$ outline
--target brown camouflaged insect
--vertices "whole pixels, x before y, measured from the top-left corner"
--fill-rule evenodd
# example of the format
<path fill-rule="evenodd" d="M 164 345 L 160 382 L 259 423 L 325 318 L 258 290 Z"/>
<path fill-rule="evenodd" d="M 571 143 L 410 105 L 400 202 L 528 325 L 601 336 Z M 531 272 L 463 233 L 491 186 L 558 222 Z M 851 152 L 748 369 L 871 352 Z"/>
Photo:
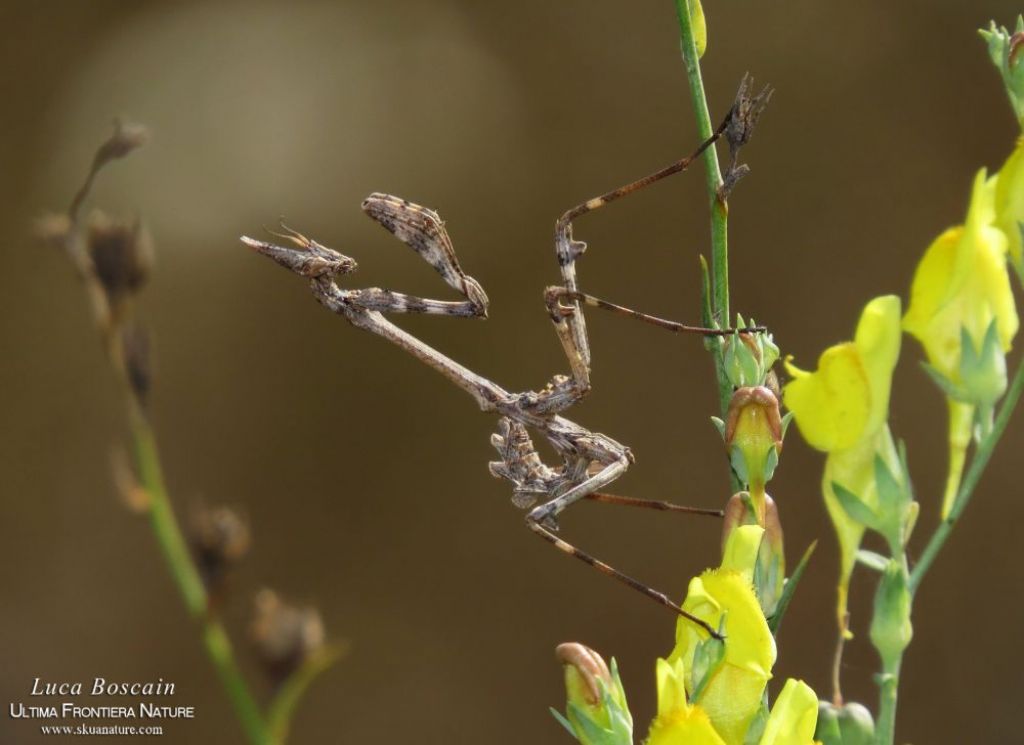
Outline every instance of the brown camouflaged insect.
<path fill-rule="evenodd" d="M 749 81 L 745 79 L 733 108 L 718 129 L 690 155 L 650 175 L 585 202 L 565 212 L 556 222 L 555 249 L 564 284 L 545 289 L 545 303 L 569 362 L 571 376 L 555 375 L 541 391 L 511 392 L 467 368 L 388 321 L 385 313 L 417 313 L 486 318 L 489 301 L 480 284 L 462 270 L 442 221 L 434 211 L 391 195 L 374 193 L 365 199 L 361 209 L 429 263 L 465 300 L 447 301 L 422 298 L 380 288 L 342 289 L 336 279 L 357 270 L 356 261 L 282 225 L 285 236 L 296 247 L 286 247 L 242 236 L 243 243 L 309 280 L 313 296 L 328 309 L 346 318 L 352 324 L 393 342 L 470 394 L 483 411 L 499 413 L 498 432 L 490 438 L 501 459 L 488 465 L 492 474 L 513 482 L 513 504 L 525 510 L 528 527 L 556 547 L 651 598 L 703 628 L 712 638 L 722 638 L 716 629 L 681 608 L 668 597 L 573 546 L 555 535 L 558 515 L 582 499 L 616 504 L 722 517 L 722 510 L 687 507 L 667 502 L 612 495 L 599 491 L 622 475 L 635 460 L 629 448 L 600 433 L 592 432 L 560 415 L 589 392 L 591 355 L 582 305 L 606 309 L 671 331 L 710 335 L 732 334 L 734 330 L 691 326 L 645 314 L 597 298 L 578 290 L 575 264 L 586 244 L 573 239 L 572 220 L 686 168 L 724 134 L 734 154 L 721 195 L 723 199 L 746 168 L 736 164 L 736 151 L 749 139 L 750 131 L 769 94 L 769 90 L 752 99 L 747 96 Z M 562 458 L 562 464 L 552 467 L 542 462 L 527 430 L 541 434 Z M 760 332 L 760 326 L 739 331 Z"/>

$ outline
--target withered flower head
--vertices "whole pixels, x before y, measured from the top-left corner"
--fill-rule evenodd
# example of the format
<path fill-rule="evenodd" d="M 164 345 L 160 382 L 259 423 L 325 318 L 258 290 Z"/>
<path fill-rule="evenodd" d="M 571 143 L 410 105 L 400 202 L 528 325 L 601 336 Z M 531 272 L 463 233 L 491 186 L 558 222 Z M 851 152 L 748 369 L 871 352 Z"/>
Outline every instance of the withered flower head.
<path fill-rule="evenodd" d="M 149 138 L 149 131 L 142 125 L 129 122 L 123 122 L 119 119 L 114 119 L 114 131 L 109 139 L 103 143 L 97 151 L 94 160 L 94 169 L 112 160 L 123 157 L 147 142 Z"/>
<path fill-rule="evenodd" d="M 153 255 L 152 243 L 148 232 L 137 218 L 127 220 L 112 218 L 97 210 L 90 216 L 86 245 L 93 264 L 95 275 L 107 295 L 111 308 L 115 312 L 125 299 L 139 290 L 145 283 L 152 265 Z"/>
<path fill-rule="evenodd" d="M 757 95 L 751 95 L 754 80 L 749 74 L 745 74 L 742 80 L 736 96 L 725 133 L 726 138 L 732 151 L 737 150 L 748 143 L 758 120 L 769 102 L 774 91 L 771 87 L 766 85 Z"/>
<path fill-rule="evenodd" d="M 193 511 L 189 534 L 189 540 L 192 552 L 205 584 L 210 591 L 216 593 L 223 589 L 223 585 L 230 568 L 245 556 L 250 545 L 250 532 L 247 522 L 234 511 L 229 508 L 221 506 L 213 508 L 202 506 Z"/>
<path fill-rule="evenodd" d="M 280 599 L 276 593 L 268 589 L 263 589 L 256 595 L 253 621 L 249 632 L 257 653 L 268 675 L 275 686 L 281 683 L 312 656 L 323 648 L 325 632 L 319 612 L 313 606 L 299 607 L 288 604 Z"/>

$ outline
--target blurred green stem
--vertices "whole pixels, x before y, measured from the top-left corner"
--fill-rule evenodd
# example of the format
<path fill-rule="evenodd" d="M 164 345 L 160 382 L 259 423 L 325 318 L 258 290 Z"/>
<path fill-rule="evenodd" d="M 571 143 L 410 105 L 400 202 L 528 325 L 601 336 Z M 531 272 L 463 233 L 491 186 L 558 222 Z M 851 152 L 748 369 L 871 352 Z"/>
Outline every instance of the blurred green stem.
<path fill-rule="evenodd" d="M 710 297 L 711 317 L 715 323 L 728 325 L 730 316 L 728 250 L 728 205 L 720 196 L 719 189 L 723 184 L 716 146 L 712 145 L 703 152 L 711 221 Z M 688 0 L 675 0 L 680 32 L 681 53 L 686 67 L 691 101 L 694 111 L 699 139 L 706 140 L 714 134 L 703 82 Z M 733 388 L 724 369 L 721 338 L 710 338 L 705 342 L 712 353 L 715 367 L 721 415 L 726 418 Z M 741 487 L 735 476 L 731 475 L 733 491 L 738 491 Z"/>
<path fill-rule="evenodd" d="M 316 677 L 331 667 L 347 650 L 347 645 L 333 644 L 326 647 L 311 657 L 282 684 L 267 710 L 267 728 L 275 743 L 284 743 L 287 737 L 291 719 L 294 711 L 306 690 Z"/>
<path fill-rule="evenodd" d="M 138 404 L 132 399 L 130 403 L 131 431 L 140 483 L 147 495 L 151 526 L 164 556 L 168 568 L 183 598 L 190 616 L 201 623 L 204 646 L 233 705 L 237 716 L 245 731 L 251 745 L 270 745 L 284 741 L 273 739 L 258 705 L 251 694 L 234 657 L 230 641 L 222 624 L 208 613 L 208 597 L 168 498 L 154 434 Z"/>

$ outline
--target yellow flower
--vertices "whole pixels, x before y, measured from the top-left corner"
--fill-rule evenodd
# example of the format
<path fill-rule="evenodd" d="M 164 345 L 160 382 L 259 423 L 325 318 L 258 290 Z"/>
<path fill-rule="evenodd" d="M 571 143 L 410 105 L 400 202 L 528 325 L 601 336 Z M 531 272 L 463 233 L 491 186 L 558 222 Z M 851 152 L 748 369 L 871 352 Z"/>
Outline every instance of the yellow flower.
<path fill-rule="evenodd" d="M 961 329 L 965 329 L 977 347 L 991 324 L 995 320 L 1003 350 L 1008 351 L 1018 328 L 1018 320 L 1006 264 L 1007 234 L 994 225 L 997 178 L 987 180 L 982 169 L 975 180 L 965 225 L 948 229 L 933 242 L 918 265 L 912 284 L 910 305 L 903 321 L 904 329 L 921 342 L 933 367 L 951 381 L 958 382 L 960 377 Z"/>
<path fill-rule="evenodd" d="M 685 685 L 686 675 L 683 661 L 679 658 L 673 663 L 658 658 L 656 670 L 658 697 L 658 713 L 651 726 L 646 745 L 727 745 L 715 730 L 707 714 L 701 706 L 688 703 Z"/>
<path fill-rule="evenodd" d="M 981 349 L 989 327 L 994 324 L 999 343 L 1004 353 L 1009 350 L 1019 324 L 1007 269 L 1008 236 L 1014 234 L 1018 251 L 1021 231 L 1014 224 L 1019 216 L 1017 203 L 1023 203 L 1020 155 L 1014 152 L 1004 168 L 1005 173 L 999 177 L 986 180 L 985 171 L 981 169 L 975 180 L 965 224 L 945 231 L 932 243 L 919 263 L 912 283 L 910 305 L 903 320 L 904 329 L 922 343 L 931 366 L 954 387 L 964 383 L 961 364 L 964 359 L 963 341 L 965 336 L 976 349 Z M 991 402 L 950 399 L 950 471 L 943 503 L 943 516 L 947 516 L 957 492 L 974 421 L 974 405 Z M 1007 233 L 997 227 L 996 195 L 1001 197 L 1000 221 Z"/>
<path fill-rule="evenodd" d="M 821 354 L 816 372 L 803 371 L 787 362 L 787 369 L 794 379 L 784 387 L 784 400 L 805 439 L 815 448 L 828 453 L 822 486 L 826 505 L 839 539 L 841 559 L 837 616 L 844 635 L 849 580 L 865 526 L 848 516 L 835 494 L 831 484 L 838 483 L 873 509 L 879 501 L 874 476 L 874 457 L 880 456 L 892 472 L 899 473 L 898 457 L 887 424 L 891 377 L 899 356 L 900 342 L 900 299 L 895 296 L 881 296 L 870 301 L 862 312 L 853 341 L 836 344 Z"/>
<path fill-rule="evenodd" d="M 803 681 L 789 679 L 778 696 L 772 709 L 758 745 L 811 745 L 816 728 L 818 711 L 818 699 L 814 691 Z"/>
<path fill-rule="evenodd" d="M 657 660 L 658 711 L 645 745 L 743 745 L 752 721 L 761 710 L 764 694 L 776 656 L 775 643 L 753 589 L 752 579 L 765 530 L 757 525 L 736 526 L 727 539 L 721 567 L 707 571 L 691 581 L 683 608 L 716 628 L 722 625 L 726 641 L 714 642 L 705 631 L 683 618 L 677 625 L 676 645 L 668 660 Z M 806 684 L 788 681 L 769 716 L 757 745 L 810 745 L 817 716 L 817 697 Z M 709 656 L 708 645 L 725 645 L 713 648 Z"/>
<path fill-rule="evenodd" d="M 995 224 L 1006 235 L 1008 252 L 1013 265 L 1020 276 L 1024 277 L 1024 249 L 1020 224 L 1024 222 L 1024 136 L 1017 140 L 1016 146 L 998 174 L 995 193 Z"/>
<path fill-rule="evenodd" d="M 707 571 L 691 581 L 683 608 L 716 628 L 724 622 L 724 657 L 721 663 L 709 673 L 698 702 L 725 743 L 729 745 L 742 743 L 749 724 L 759 709 L 762 695 L 776 657 L 776 646 L 746 571 L 722 568 Z M 680 661 L 691 677 L 686 680 L 686 689 L 692 696 L 699 681 L 693 680 L 694 656 L 699 644 L 710 637 L 704 630 L 681 618 L 676 631 L 676 645 L 669 659 L 673 665 Z M 734 537 L 743 535 L 743 528 L 734 532 Z M 726 551 L 728 556 L 742 553 Z M 758 526 L 748 526 L 759 532 Z"/>

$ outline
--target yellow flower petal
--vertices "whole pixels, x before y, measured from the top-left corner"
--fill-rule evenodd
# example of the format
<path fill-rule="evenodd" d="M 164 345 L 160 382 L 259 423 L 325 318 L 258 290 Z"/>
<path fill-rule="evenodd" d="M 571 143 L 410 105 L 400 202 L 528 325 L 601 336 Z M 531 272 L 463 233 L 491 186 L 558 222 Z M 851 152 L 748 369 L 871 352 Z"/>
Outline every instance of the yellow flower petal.
<path fill-rule="evenodd" d="M 741 574 L 746 582 L 753 584 L 753 574 L 765 529 L 758 525 L 745 525 L 735 528 L 730 534 L 723 551 L 723 557 L 720 568 L 729 571 L 734 571 Z"/>
<path fill-rule="evenodd" d="M 658 698 L 658 715 L 652 723 L 646 745 L 726 745 L 716 732 L 707 714 L 701 706 L 688 704 L 685 686 L 685 668 L 682 659 L 677 659 L 672 663 L 660 658 L 656 666 L 656 671 Z"/>
<path fill-rule="evenodd" d="M 773 706 L 760 741 L 758 745 L 811 745 L 817 723 L 818 699 L 814 691 L 801 680 L 788 679 Z"/>
<path fill-rule="evenodd" d="M 794 415 L 797 425 L 807 442 L 817 449 L 832 452 L 854 447 L 860 440 L 872 437 L 879 426 L 886 420 L 892 372 L 898 358 L 900 346 L 900 302 L 897 296 L 876 297 L 866 305 L 860 317 L 854 341 L 838 344 L 827 349 L 819 358 L 817 371 L 810 373 L 802 372 L 787 362 L 787 368 L 795 378 L 785 386 L 784 403 Z"/>
<path fill-rule="evenodd" d="M 871 393 L 868 375 L 855 344 L 850 342 L 831 347 L 822 354 L 815 372 L 791 381 L 784 389 L 784 403 L 793 414 L 802 435 L 811 446 L 827 452 L 849 448 L 860 438 L 868 422 L 871 405 Z"/>
<path fill-rule="evenodd" d="M 860 355 L 869 383 L 871 393 L 868 420 L 865 427 L 866 433 L 873 433 L 887 418 L 892 375 L 899 357 L 901 337 L 901 302 L 897 296 L 889 295 L 875 298 L 868 303 L 863 310 L 855 333 L 854 342 Z"/>
<path fill-rule="evenodd" d="M 670 717 L 657 717 L 652 724 L 646 745 L 727 745 L 726 741 L 716 732 L 706 712 L 700 706 L 694 706 L 687 714 L 680 714 Z"/>
<path fill-rule="evenodd" d="M 1007 238 L 1009 255 L 1016 266 L 1024 266 L 1024 252 L 1020 227 L 1020 223 L 1024 222 L 1024 137 L 1018 139 L 1015 149 L 1004 164 L 998 175 L 995 198 L 996 225 L 1003 231 Z"/>
<path fill-rule="evenodd" d="M 721 569 L 709 570 L 691 581 L 683 608 L 717 629 L 724 613 L 725 651 L 723 661 L 705 687 L 699 702 L 726 745 L 741 744 L 747 728 L 759 708 L 764 688 L 770 678 L 776 655 L 775 643 L 750 582 L 739 572 Z M 706 632 L 684 618 L 677 624 L 676 645 L 669 662 L 682 661 L 686 670 L 692 670 L 694 653 L 697 644 L 708 637 Z M 687 690 L 692 693 L 696 681 L 687 680 Z"/>
<path fill-rule="evenodd" d="M 1005 233 L 994 225 L 997 179 L 986 179 L 983 169 L 975 179 L 965 226 L 948 229 L 933 242 L 918 265 L 911 287 L 911 302 L 903 321 L 904 329 L 922 343 L 931 364 L 948 379 L 958 383 L 961 352 L 961 329 L 966 329 L 976 345 L 980 343 L 990 324 L 995 320 L 1003 350 L 1008 351 L 1019 324 L 1006 264 L 1007 238 Z"/>

